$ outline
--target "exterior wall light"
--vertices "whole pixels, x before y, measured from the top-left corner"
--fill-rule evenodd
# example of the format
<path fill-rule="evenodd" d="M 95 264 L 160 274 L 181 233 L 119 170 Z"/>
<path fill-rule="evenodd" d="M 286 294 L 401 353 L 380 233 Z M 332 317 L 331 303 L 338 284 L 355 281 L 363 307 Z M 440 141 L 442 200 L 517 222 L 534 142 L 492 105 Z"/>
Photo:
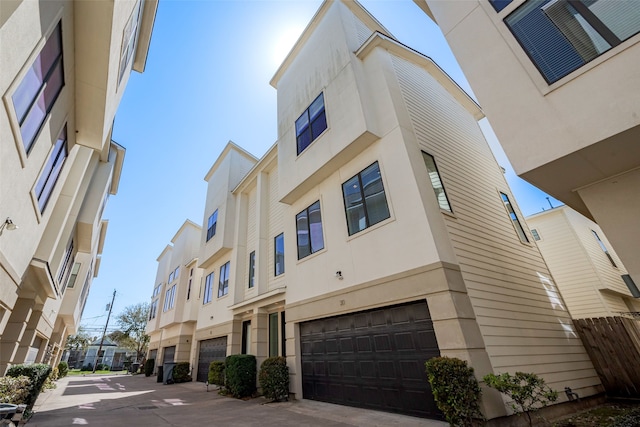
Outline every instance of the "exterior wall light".
<path fill-rule="evenodd" d="M 10 231 L 19 228 L 16 224 L 14 224 L 12 220 L 8 217 L 7 217 L 5 221 L 0 225 L 0 235 L 2 235 L 2 233 L 5 229 Z"/>

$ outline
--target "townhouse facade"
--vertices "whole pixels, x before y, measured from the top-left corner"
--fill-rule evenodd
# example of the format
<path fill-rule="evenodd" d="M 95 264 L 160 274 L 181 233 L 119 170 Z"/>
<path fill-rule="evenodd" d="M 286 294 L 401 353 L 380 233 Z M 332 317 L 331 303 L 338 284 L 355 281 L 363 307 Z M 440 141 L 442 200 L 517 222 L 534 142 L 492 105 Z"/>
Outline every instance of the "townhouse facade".
<path fill-rule="evenodd" d="M 60 360 L 66 337 L 76 331 L 93 278 L 98 274 L 108 222 L 101 217 L 109 196 L 117 194 L 125 152 L 124 148 L 111 139 L 113 120 L 132 68 L 140 73 L 144 70 L 157 4 L 155 0 L 105 2 L 55 1 L 10 1 L 0 4 L 0 64 L 0 94 L 3 100 L 0 118 L 0 201 L 2 221 L 0 228 L 0 375 L 12 364 L 38 362 L 55 364 Z"/>
<path fill-rule="evenodd" d="M 595 223 L 567 206 L 561 206 L 526 217 L 534 239 L 563 297 L 573 319 L 604 317 L 640 317 L 640 292 L 633 284 L 625 267 L 600 227 Z"/>
<path fill-rule="evenodd" d="M 460 1 L 414 0 L 440 27 L 516 172 L 521 177 L 595 222 L 603 229 L 636 284 L 640 282 L 640 193 L 640 148 L 637 143 L 640 136 L 640 77 L 637 65 L 640 61 L 640 9 L 635 1 L 503 0 L 474 0 Z"/>
<path fill-rule="evenodd" d="M 603 390 L 596 373 L 572 325 L 569 313 L 477 123 L 484 115 L 476 103 L 429 58 L 400 43 L 356 1 L 325 1 L 270 82 L 277 90 L 278 140 L 260 160 L 229 142 L 207 175 L 208 189 L 197 266 L 202 269 L 195 329 L 190 352 L 173 361 L 190 361 L 196 379 L 204 381 L 209 363 L 231 354 L 246 353 L 255 355 L 259 364 L 269 356 L 286 356 L 290 374 L 290 391 L 295 397 L 428 417 L 439 417 L 424 371 L 424 361 L 440 355 L 466 359 L 480 377 L 489 372 L 535 371 L 557 390 L 568 386 L 587 397 Z M 508 415 L 508 406 L 498 394 L 486 389 L 482 407 L 488 419 Z M 164 351 L 178 353 L 154 341 L 149 348 L 162 364 Z M 152 319 L 147 330 L 158 337 L 163 331 Z M 159 263 L 158 284 L 172 270 Z"/>

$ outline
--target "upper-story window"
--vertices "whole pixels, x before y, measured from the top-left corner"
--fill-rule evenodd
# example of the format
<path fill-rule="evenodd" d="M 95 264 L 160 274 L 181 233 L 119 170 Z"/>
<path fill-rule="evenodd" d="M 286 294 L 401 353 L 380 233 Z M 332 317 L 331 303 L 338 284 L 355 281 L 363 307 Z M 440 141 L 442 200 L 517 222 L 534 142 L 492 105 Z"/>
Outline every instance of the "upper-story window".
<path fill-rule="evenodd" d="M 66 283 L 66 288 L 74 288 L 81 265 L 81 263 L 75 262 L 71 270 L 71 273 Z"/>
<path fill-rule="evenodd" d="M 158 284 L 154 289 L 152 296 L 152 298 L 154 298 L 159 295 L 162 285 L 163 284 Z"/>
<path fill-rule="evenodd" d="M 274 275 L 279 276 L 285 272 L 284 255 L 284 237 L 283 232 L 274 238 Z"/>
<path fill-rule="evenodd" d="M 179 266 L 175 268 L 175 270 L 170 273 L 167 284 L 168 283 L 170 283 L 177 279 L 179 275 L 179 268 L 180 268 Z"/>
<path fill-rule="evenodd" d="M 440 208 L 449 212 L 452 212 L 452 210 L 437 168 L 433 156 L 425 152 L 422 152 L 423 158 L 428 172 L 431 185 L 433 188 Z"/>
<path fill-rule="evenodd" d="M 531 233 L 535 241 L 540 241 L 541 239 L 540 235 L 537 229 L 530 229 Z"/>
<path fill-rule="evenodd" d="M 540 71 L 548 83 L 553 83 L 636 34 L 640 31 L 640 8 L 636 0 L 528 0 L 506 18 L 505 22 L 525 51 Z"/>
<path fill-rule="evenodd" d="M 321 93 L 302 114 L 295 122 L 297 147 L 297 153 L 298 155 L 306 149 L 327 127 L 323 93 Z"/>
<path fill-rule="evenodd" d="M 609 261 L 614 268 L 618 268 L 607 248 L 603 241 L 600 238 L 596 232 L 597 231 L 591 230 L 594 236 L 600 247 L 607 257 Z"/>
<path fill-rule="evenodd" d="M 496 11 L 496 12 L 500 12 L 502 10 L 512 2 L 514 0 L 489 0 L 489 1 L 493 7 Z"/>
<path fill-rule="evenodd" d="M 342 185 L 348 229 L 348 234 L 352 235 L 386 219 L 390 217 L 390 212 L 388 207 L 378 162 L 376 162 L 371 165 L 347 181 Z"/>
<path fill-rule="evenodd" d="M 158 300 L 154 300 L 151 304 L 149 314 L 149 320 L 151 320 L 155 318 L 157 314 Z"/>
<path fill-rule="evenodd" d="M 206 276 L 205 283 L 204 295 L 203 300 L 203 304 L 205 304 L 211 301 L 212 299 L 212 289 L 214 276 L 213 272 Z"/>
<path fill-rule="evenodd" d="M 135 51 L 139 22 L 139 18 L 141 6 L 141 2 L 138 0 L 123 30 L 123 37 L 121 51 L 120 64 L 118 82 L 121 81 L 130 63 Z"/>
<path fill-rule="evenodd" d="M 255 251 L 252 251 L 249 255 L 249 268 L 248 275 L 249 273 L 248 282 L 248 288 L 253 288 L 255 285 Z"/>
<path fill-rule="evenodd" d="M 221 266 L 220 271 L 219 279 L 218 298 L 228 294 L 229 279 L 230 267 L 230 261 Z"/>
<path fill-rule="evenodd" d="M 503 202 L 515 229 L 520 239 L 524 243 L 528 243 L 529 241 L 527 237 L 523 227 L 509 199 L 507 195 L 501 192 L 500 191 L 500 195 Z"/>
<path fill-rule="evenodd" d="M 39 132 L 61 91 L 64 84 L 64 79 L 61 23 L 58 24 L 13 94 L 12 100 L 19 125 L 24 149 L 28 153 L 31 149 L 36 136 Z"/>
<path fill-rule="evenodd" d="M 190 300 L 190 296 L 192 284 L 193 274 L 193 268 L 190 269 L 188 284 L 186 300 Z"/>
<path fill-rule="evenodd" d="M 61 266 L 58 277 L 58 283 L 64 286 L 66 286 L 66 284 L 68 277 L 67 275 L 69 274 L 73 256 L 74 242 L 72 238 L 68 244 L 65 253 L 64 257 L 62 261 Z M 64 287 L 63 287 L 60 290 L 61 295 L 64 291 Z"/>
<path fill-rule="evenodd" d="M 177 284 L 175 285 L 174 285 L 166 291 L 164 304 L 163 309 L 165 312 L 173 308 L 175 304 L 175 296 Z"/>
<path fill-rule="evenodd" d="M 40 212 L 43 212 L 49 200 L 55 185 L 59 177 L 68 154 L 67 141 L 66 124 L 56 141 L 50 155 L 38 180 L 35 187 L 35 194 L 38 201 Z"/>
<path fill-rule="evenodd" d="M 296 216 L 298 259 L 301 259 L 324 248 L 323 232 L 320 205 L 321 202 L 317 201 L 298 214 Z"/>
<path fill-rule="evenodd" d="M 218 210 L 216 209 L 214 213 L 208 218 L 207 233 L 206 241 L 208 241 L 216 234 L 217 222 L 218 214 Z"/>

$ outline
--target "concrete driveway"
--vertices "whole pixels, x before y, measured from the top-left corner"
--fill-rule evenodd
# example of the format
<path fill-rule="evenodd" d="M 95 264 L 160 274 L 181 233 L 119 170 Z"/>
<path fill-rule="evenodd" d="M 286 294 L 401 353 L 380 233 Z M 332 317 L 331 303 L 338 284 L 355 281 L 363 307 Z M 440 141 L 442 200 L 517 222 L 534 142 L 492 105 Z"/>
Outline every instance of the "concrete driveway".
<path fill-rule="evenodd" d="M 155 377 L 120 375 L 88 375 L 68 377 L 58 380 L 56 389 L 41 393 L 34 407 L 34 414 L 26 427 L 55 427 L 81 425 L 96 427 L 104 426 L 141 427 L 180 426 L 258 426 L 264 427 L 277 426 L 359 426 L 446 427 L 447 423 L 381 412 L 305 400 L 269 404 L 263 397 L 244 401 L 222 396 L 215 391 L 206 392 L 204 384 L 195 382 L 169 385 L 158 384 Z"/>

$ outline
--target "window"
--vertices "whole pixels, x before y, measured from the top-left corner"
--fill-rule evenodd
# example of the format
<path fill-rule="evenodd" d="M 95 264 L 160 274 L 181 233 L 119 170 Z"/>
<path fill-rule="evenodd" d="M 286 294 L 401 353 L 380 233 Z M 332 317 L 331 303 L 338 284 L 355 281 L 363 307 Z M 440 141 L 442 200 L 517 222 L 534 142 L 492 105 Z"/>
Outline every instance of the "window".
<path fill-rule="evenodd" d="M 158 300 L 156 300 L 151 303 L 149 315 L 149 320 L 151 320 L 155 318 L 157 314 L 157 312 Z"/>
<path fill-rule="evenodd" d="M 207 236 L 206 241 L 208 241 L 215 235 L 216 231 L 218 212 L 217 208 L 216 211 L 209 217 L 208 221 Z"/>
<path fill-rule="evenodd" d="M 81 263 L 76 262 L 73 266 L 68 281 L 67 279 L 66 287 L 69 288 L 73 288 L 77 279 L 78 274 Z"/>
<path fill-rule="evenodd" d="M 531 0 L 526 2 L 505 19 L 506 24 L 549 84 L 553 83 L 636 34 L 640 31 L 640 9 L 636 0 Z"/>
<path fill-rule="evenodd" d="M 297 153 L 298 155 L 304 151 L 327 127 L 323 93 L 321 93 L 302 114 L 295 122 L 297 147 Z"/>
<path fill-rule="evenodd" d="M 154 298 L 158 295 L 159 295 L 161 288 L 162 284 L 158 284 L 154 289 L 152 296 L 152 298 Z"/>
<path fill-rule="evenodd" d="M 179 275 L 179 265 L 175 270 L 170 273 L 167 284 L 168 283 L 170 283 L 177 279 Z"/>
<path fill-rule="evenodd" d="M 34 191 L 37 199 L 40 212 L 43 212 L 49 200 L 56 183 L 60 175 L 66 158 L 68 154 L 67 147 L 67 143 L 66 124 L 55 143 L 53 149 L 36 184 Z"/>
<path fill-rule="evenodd" d="M 284 255 L 284 239 L 283 232 L 274 238 L 274 275 L 279 276 L 285 272 Z"/>
<path fill-rule="evenodd" d="M 347 181 L 343 185 L 343 192 L 348 229 L 349 235 L 352 235 L 369 227 L 390 217 L 390 213 L 388 207 L 378 162 L 375 162 L 358 174 Z"/>
<path fill-rule="evenodd" d="M 166 291 L 165 295 L 165 299 L 163 309 L 164 313 L 165 312 L 173 308 L 175 304 L 175 296 L 177 284 L 175 285 L 174 285 Z"/>
<path fill-rule="evenodd" d="M 59 95 L 64 85 L 64 74 L 62 56 L 62 40 L 61 23 L 58 23 L 52 34 L 48 38 L 43 48 L 12 95 L 12 101 L 20 128 L 24 149 L 28 153 L 32 147 L 36 136 L 39 132 Z"/>
<path fill-rule="evenodd" d="M 489 0 L 489 1 L 493 7 L 496 11 L 496 12 L 500 12 L 502 10 L 512 2 L 512 0 Z"/>
<path fill-rule="evenodd" d="M 253 288 L 255 284 L 255 251 L 252 251 L 249 255 L 249 270 L 248 275 L 249 273 L 248 286 L 249 288 Z"/>
<path fill-rule="evenodd" d="M 507 195 L 501 192 L 500 191 L 500 195 L 515 229 L 520 239 L 524 243 L 528 243 L 529 241 L 521 224 L 509 199 Z"/>
<path fill-rule="evenodd" d="M 169 283 L 173 282 L 174 278 L 174 272 L 172 271 L 169 276 L 168 280 L 168 284 Z"/>
<path fill-rule="evenodd" d="M 219 298 L 228 294 L 229 276 L 230 266 L 230 262 L 228 262 L 222 266 L 221 265 L 219 279 L 218 298 Z"/>
<path fill-rule="evenodd" d="M 279 324 L 278 319 L 278 313 L 270 313 L 269 316 L 269 357 L 277 357 L 279 348 L 278 341 Z"/>
<path fill-rule="evenodd" d="M 603 241 L 600 238 L 596 232 L 597 231 L 591 230 L 594 236 L 600 247 L 607 257 L 611 264 L 614 268 L 618 268 L 614 261 Z"/>
<path fill-rule="evenodd" d="M 212 288 L 214 276 L 213 272 L 206 276 L 205 283 L 205 288 L 204 293 L 203 304 L 209 303 L 212 299 Z"/>
<path fill-rule="evenodd" d="M 193 272 L 193 268 L 191 268 L 190 271 L 188 283 L 187 296 L 186 298 L 187 302 L 190 298 L 190 295 L 192 283 Z"/>
<path fill-rule="evenodd" d="M 242 322 L 242 335 L 241 354 L 248 354 L 251 348 L 251 321 L 247 320 Z"/>
<path fill-rule="evenodd" d="M 121 50 L 120 65 L 118 82 L 121 81 L 135 51 L 140 10 L 141 2 L 138 0 L 127 22 L 123 31 L 123 38 Z"/>
<path fill-rule="evenodd" d="M 298 254 L 298 259 L 301 259 L 324 248 L 323 234 L 320 207 L 320 202 L 318 201 L 296 215 L 297 238 Z"/>
<path fill-rule="evenodd" d="M 64 278 L 65 280 L 69 269 L 73 253 L 74 245 L 73 239 L 71 239 L 68 244 L 66 249 L 64 257 L 62 261 L 60 270 L 58 276 L 58 283 L 60 284 L 65 283 Z M 61 289 L 61 293 L 65 290 Z"/>
<path fill-rule="evenodd" d="M 535 241 L 537 241 L 541 240 L 541 238 L 537 229 L 530 229 L 531 233 Z"/>
<path fill-rule="evenodd" d="M 436 166 L 434 158 L 429 153 L 422 152 L 423 157 L 429 176 L 431 184 L 433 188 L 440 208 L 449 212 L 452 212 L 444 187 L 441 180 L 440 175 Z"/>

